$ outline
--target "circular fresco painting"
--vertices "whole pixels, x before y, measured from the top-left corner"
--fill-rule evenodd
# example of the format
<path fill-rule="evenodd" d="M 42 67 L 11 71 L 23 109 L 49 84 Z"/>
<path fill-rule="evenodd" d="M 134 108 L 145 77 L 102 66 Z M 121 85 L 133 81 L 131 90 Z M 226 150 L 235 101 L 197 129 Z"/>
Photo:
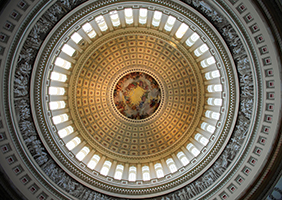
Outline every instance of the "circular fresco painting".
<path fill-rule="evenodd" d="M 137 120 L 144 119 L 149 117 L 156 111 L 160 104 L 161 98 L 161 91 L 158 84 L 154 78 L 147 74 L 142 72 L 132 72 L 122 77 L 118 82 L 115 87 L 114 94 L 114 102 L 116 107 L 121 114 L 128 118 Z"/>

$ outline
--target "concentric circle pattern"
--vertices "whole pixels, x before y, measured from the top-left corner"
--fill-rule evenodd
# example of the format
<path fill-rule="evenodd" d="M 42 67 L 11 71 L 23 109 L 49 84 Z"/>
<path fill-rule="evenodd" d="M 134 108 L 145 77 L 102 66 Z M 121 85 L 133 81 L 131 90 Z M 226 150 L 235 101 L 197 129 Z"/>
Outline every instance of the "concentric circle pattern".
<path fill-rule="evenodd" d="M 199 71 L 196 79 L 194 70 L 189 62 L 180 51 L 167 42 L 159 38 L 152 36 L 146 36 L 144 34 L 131 35 L 118 37 L 107 42 L 96 49 L 92 50 L 94 52 L 88 59 L 80 71 L 77 79 L 76 92 L 76 106 L 80 120 L 96 145 L 100 145 L 122 155 L 141 156 L 145 156 L 152 155 L 172 146 L 176 142 L 185 135 L 185 140 L 189 139 L 193 133 L 201 115 L 203 102 L 199 100 L 200 94 L 203 99 L 204 92 L 200 92 L 202 87 L 196 84 L 198 79 L 201 79 Z M 135 75 L 140 72 L 144 78 L 132 78 L 129 83 L 144 80 L 144 86 L 138 88 L 144 92 L 146 87 L 156 88 L 157 93 L 153 100 L 158 105 L 152 105 L 154 114 L 137 120 L 136 117 L 124 116 L 127 113 L 122 114 L 118 103 L 122 102 L 133 110 L 134 103 L 121 99 L 131 95 L 136 87 L 130 89 L 128 83 L 125 87 L 121 83 L 131 75 Z M 116 96 L 117 84 L 124 90 L 127 90 L 128 95 L 123 90 L 121 98 Z M 152 98 L 152 94 L 148 93 L 149 97 L 144 96 L 147 104 L 147 98 Z"/>
<path fill-rule="evenodd" d="M 14 174 L 29 192 L 26 199 L 35 194 L 37 199 L 114 199 L 118 198 L 167 200 L 206 199 L 237 199 L 238 194 L 255 189 L 245 189 L 245 185 L 260 185 L 251 181 L 251 175 L 261 181 L 267 175 L 262 171 L 271 165 L 271 152 L 264 149 L 280 144 L 275 139 L 273 125 L 279 118 L 280 88 L 274 81 L 279 80 L 277 57 L 270 37 L 265 37 L 265 25 L 252 7 L 252 1 L 234 0 L 165 1 L 161 0 L 123 1 L 119 0 L 75 1 L 40 1 L 24 0 L 8 16 L 13 19 L 6 22 L 4 30 L 0 32 L 0 61 L 4 79 L 3 107 L 6 112 L 0 114 L 0 150 L 11 168 L 7 174 Z M 4 37 L 9 32 L 14 32 L 14 37 Z M 13 31 L 13 22 L 19 28 L 17 32 Z M 27 173 L 23 163 L 31 168 Z M 18 16 L 16 10 L 24 7 Z M 41 192 L 43 184 L 48 190 Z M 9 130 L 9 136 L 1 130 Z M 262 179 L 257 176 L 264 173 Z"/>

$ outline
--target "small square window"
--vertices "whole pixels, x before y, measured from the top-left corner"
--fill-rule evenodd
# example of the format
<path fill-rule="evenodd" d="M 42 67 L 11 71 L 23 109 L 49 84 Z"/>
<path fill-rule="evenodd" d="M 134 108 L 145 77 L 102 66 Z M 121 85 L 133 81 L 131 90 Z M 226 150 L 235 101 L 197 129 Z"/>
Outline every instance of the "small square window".
<path fill-rule="evenodd" d="M 21 16 L 20 13 L 15 10 L 14 9 L 10 15 L 11 18 L 18 21 L 19 20 Z"/>
<path fill-rule="evenodd" d="M 23 0 L 21 0 L 17 5 L 19 8 L 25 11 L 28 7 L 28 4 Z"/>
<path fill-rule="evenodd" d="M 253 24 L 254 25 L 250 26 L 250 29 L 252 33 L 256 33 L 255 32 L 259 31 L 259 28 L 257 24 Z"/>
<path fill-rule="evenodd" d="M 246 9 L 245 5 L 243 4 L 241 4 L 236 8 L 237 10 L 240 14 L 244 12 Z"/>
<path fill-rule="evenodd" d="M 271 61 L 272 60 L 268 57 L 266 58 L 265 59 L 264 57 L 263 62 L 265 66 L 268 65 L 272 64 Z"/>
<path fill-rule="evenodd" d="M 29 176 L 28 175 L 26 175 L 24 176 L 19 180 L 25 185 L 31 180 Z"/>
<path fill-rule="evenodd" d="M 262 149 L 258 147 L 255 147 L 254 152 L 255 154 L 260 156 L 262 152 Z"/>

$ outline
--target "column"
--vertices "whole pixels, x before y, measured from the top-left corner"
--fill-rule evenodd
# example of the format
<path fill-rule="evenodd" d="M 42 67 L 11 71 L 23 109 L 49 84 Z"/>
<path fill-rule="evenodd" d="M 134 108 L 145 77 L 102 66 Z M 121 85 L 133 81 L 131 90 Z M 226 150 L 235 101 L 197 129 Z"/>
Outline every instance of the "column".
<path fill-rule="evenodd" d="M 188 158 L 189 162 L 194 158 L 194 155 L 191 155 L 193 154 L 189 152 L 186 147 L 181 147 L 182 150 L 186 157 Z"/>
<path fill-rule="evenodd" d="M 123 170 L 122 180 L 128 180 L 129 172 L 129 165 L 127 162 L 124 166 L 124 172 Z"/>
<path fill-rule="evenodd" d="M 100 172 L 103 165 L 105 161 L 106 157 L 104 156 L 102 156 L 102 157 L 97 164 L 95 168 L 96 171 Z"/>
<path fill-rule="evenodd" d="M 89 153 L 89 155 L 88 153 L 84 159 L 83 158 L 84 163 L 88 164 L 88 163 L 93 156 L 94 156 L 95 150 L 91 150 Z"/>
<path fill-rule="evenodd" d="M 115 171 L 116 171 L 117 161 L 113 161 L 111 167 L 109 171 L 108 176 L 113 177 L 114 177 Z"/>
<path fill-rule="evenodd" d="M 167 164 L 164 159 L 161 159 L 161 163 L 163 168 L 164 174 L 165 175 L 170 173 L 170 171 L 167 165 Z"/>
<path fill-rule="evenodd" d="M 142 180 L 142 168 L 140 163 L 138 163 L 137 166 L 137 173 L 136 180 L 139 181 L 137 180 Z"/>
<path fill-rule="evenodd" d="M 86 145 L 86 142 L 84 141 L 82 142 L 75 147 L 73 147 L 75 148 L 70 151 L 75 155 Z"/>
<path fill-rule="evenodd" d="M 177 168 L 178 169 L 184 166 L 182 164 L 180 161 L 177 156 L 173 153 L 174 154 L 171 154 Z"/>
<path fill-rule="evenodd" d="M 151 161 L 149 164 L 150 174 L 151 179 L 153 179 L 157 178 L 155 170 L 154 165 Z"/>

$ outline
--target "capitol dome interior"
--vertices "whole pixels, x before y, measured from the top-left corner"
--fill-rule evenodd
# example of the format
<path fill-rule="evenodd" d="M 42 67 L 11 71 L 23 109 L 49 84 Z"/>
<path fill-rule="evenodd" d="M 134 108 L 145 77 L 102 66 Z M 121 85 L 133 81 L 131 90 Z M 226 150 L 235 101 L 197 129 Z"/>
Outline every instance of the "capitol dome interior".
<path fill-rule="evenodd" d="M 0 183 L 1 199 L 22 200 L 38 199 L 43 200 L 69 199 L 90 200 L 146 199 L 151 200 L 178 200 L 197 199 L 220 200 L 229 199 L 256 200 L 260 199 L 275 200 L 282 199 L 281 96 L 282 2 L 278 0 L 133 0 L 56 0 L 52 1 L 16 0 L 1 2 L 0 57 L 1 82 L 0 95 Z"/>

